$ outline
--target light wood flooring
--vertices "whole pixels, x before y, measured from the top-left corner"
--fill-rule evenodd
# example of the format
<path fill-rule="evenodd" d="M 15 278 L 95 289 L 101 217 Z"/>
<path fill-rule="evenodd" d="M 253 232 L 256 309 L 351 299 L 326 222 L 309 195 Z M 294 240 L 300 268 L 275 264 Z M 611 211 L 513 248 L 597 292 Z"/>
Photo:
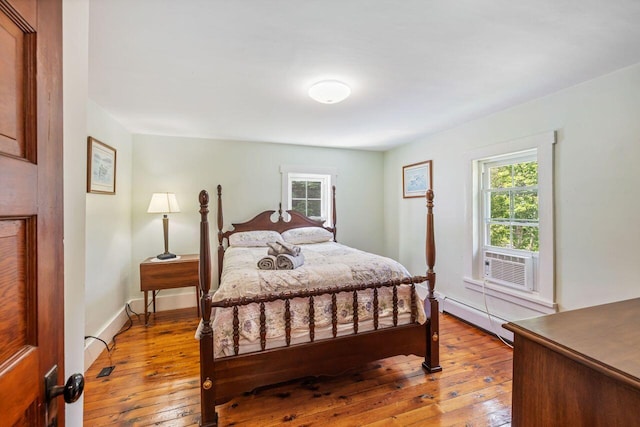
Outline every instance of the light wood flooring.
<path fill-rule="evenodd" d="M 441 314 L 441 373 L 429 374 L 422 371 L 420 358 L 413 356 L 399 356 L 379 361 L 338 377 L 305 379 L 263 388 L 240 396 L 217 408 L 221 426 L 503 426 L 510 426 L 511 406 L 512 351 L 496 338 L 447 314 Z M 194 308 L 156 313 L 151 316 L 149 327 L 134 316 L 132 328 L 117 337 L 115 347 L 110 354 L 105 350 L 85 374 L 84 411 L 84 426 L 136 425 L 185 426 L 198 425 L 200 415 L 198 382 L 199 376 L 199 348 L 193 335 L 198 322 Z M 108 366 L 116 366 L 109 377 L 96 378 L 101 369 Z"/>

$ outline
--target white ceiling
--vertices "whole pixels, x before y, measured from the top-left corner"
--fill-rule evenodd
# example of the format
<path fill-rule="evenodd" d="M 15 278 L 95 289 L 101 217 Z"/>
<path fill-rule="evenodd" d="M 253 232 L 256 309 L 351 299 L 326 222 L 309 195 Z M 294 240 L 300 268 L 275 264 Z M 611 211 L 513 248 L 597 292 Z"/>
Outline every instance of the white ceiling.
<path fill-rule="evenodd" d="M 640 1 L 634 0 L 150 0 L 90 0 L 89 96 L 133 133 L 152 134 L 383 150 L 555 91 L 640 62 Z M 309 85 L 323 79 L 339 79 L 352 87 L 352 96 L 338 105 L 318 104 L 306 95 Z"/>

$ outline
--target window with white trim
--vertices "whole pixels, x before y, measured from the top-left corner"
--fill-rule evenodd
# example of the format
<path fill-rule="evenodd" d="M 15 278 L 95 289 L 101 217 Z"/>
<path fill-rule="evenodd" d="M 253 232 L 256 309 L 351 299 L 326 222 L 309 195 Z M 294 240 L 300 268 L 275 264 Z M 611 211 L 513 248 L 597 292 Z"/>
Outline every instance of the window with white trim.
<path fill-rule="evenodd" d="M 538 182 L 538 167 L 536 150 L 531 150 L 526 152 L 507 155 L 480 161 L 482 193 L 483 213 L 483 240 L 485 248 L 494 247 L 518 251 L 538 252 L 539 248 Z"/>
<path fill-rule="evenodd" d="M 464 281 L 466 288 L 543 313 L 556 312 L 555 293 L 555 265 L 554 210 L 553 189 L 555 132 L 547 132 L 478 148 L 465 154 L 465 160 L 469 192 L 466 212 L 467 224 L 465 236 L 464 267 Z"/>
<path fill-rule="evenodd" d="M 293 210 L 301 213 L 313 219 L 324 221 L 325 226 L 332 226 L 332 198 L 331 187 L 335 185 L 336 173 L 334 168 L 309 167 L 293 166 L 281 166 L 282 177 L 283 203 L 287 210 Z"/>
<path fill-rule="evenodd" d="M 302 213 L 304 215 L 316 220 L 326 221 L 330 216 L 327 209 L 329 202 L 329 189 L 330 175 L 305 174 L 291 173 L 288 178 L 289 194 L 287 205 L 288 209 Z"/>

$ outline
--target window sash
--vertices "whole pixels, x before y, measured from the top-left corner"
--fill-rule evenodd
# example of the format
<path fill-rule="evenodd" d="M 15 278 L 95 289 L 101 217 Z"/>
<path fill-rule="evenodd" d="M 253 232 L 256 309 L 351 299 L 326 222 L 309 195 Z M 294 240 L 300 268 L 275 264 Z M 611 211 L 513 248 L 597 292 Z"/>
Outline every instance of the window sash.
<path fill-rule="evenodd" d="M 483 240 L 485 247 L 497 247 L 504 248 L 504 246 L 495 246 L 492 242 L 492 226 L 503 226 L 509 228 L 509 236 L 508 249 L 523 250 L 514 247 L 514 228 L 519 227 L 524 227 L 536 229 L 535 234 L 539 237 L 539 216 L 538 177 L 536 179 L 536 185 L 519 186 L 491 187 L 490 169 L 524 163 L 537 162 L 536 150 L 527 152 L 507 155 L 481 162 L 481 188 L 483 208 L 481 212 L 484 225 Z M 515 196 L 535 192 L 536 202 L 536 218 L 517 218 Z M 492 217 L 491 207 L 492 195 L 508 195 L 508 218 Z M 512 174 L 511 185 L 514 185 L 514 178 Z"/>
<path fill-rule="evenodd" d="M 328 196 L 329 192 L 328 189 L 331 176 L 325 175 L 292 173 L 288 173 L 288 191 L 289 195 L 288 200 L 288 209 L 293 211 L 294 201 L 304 201 L 304 207 L 305 206 L 303 214 L 311 218 L 323 221 L 327 221 L 329 203 Z M 294 182 L 305 182 L 305 197 L 293 197 L 293 188 Z M 308 197 L 309 190 L 307 185 L 311 182 L 318 182 L 320 185 L 320 198 Z M 320 201 L 320 215 L 309 215 L 309 201 Z"/>

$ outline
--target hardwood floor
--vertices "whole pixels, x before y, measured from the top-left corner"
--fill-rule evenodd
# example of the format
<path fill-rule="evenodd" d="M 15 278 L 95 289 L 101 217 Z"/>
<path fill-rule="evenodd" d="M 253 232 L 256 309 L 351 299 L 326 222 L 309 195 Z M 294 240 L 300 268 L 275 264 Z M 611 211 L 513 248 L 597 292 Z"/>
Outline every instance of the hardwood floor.
<path fill-rule="evenodd" d="M 379 361 L 338 377 L 305 379 L 263 388 L 237 397 L 217 409 L 221 426 L 269 426 L 273 425 L 316 426 L 510 426 L 511 406 L 512 351 L 497 339 L 449 315 L 441 314 L 441 355 L 442 373 L 428 374 L 421 369 L 421 359 L 414 356 L 399 356 Z M 134 316 L 132 328 L 117 337 L 117 345 L 110 355 L 105 350 L 87 372 L 84 399 L 84 425 L 89 426 L 134 425 L 187 426 L 198 425 L 200 413 L 198 380 L 199 376 L 199 347 L 193 335 L 198 322 L 194 308 L 152 314 L 149 328 Z M 102 368 L 114 365 L 115 369 L 109 377 L 96 378 Z"/>

